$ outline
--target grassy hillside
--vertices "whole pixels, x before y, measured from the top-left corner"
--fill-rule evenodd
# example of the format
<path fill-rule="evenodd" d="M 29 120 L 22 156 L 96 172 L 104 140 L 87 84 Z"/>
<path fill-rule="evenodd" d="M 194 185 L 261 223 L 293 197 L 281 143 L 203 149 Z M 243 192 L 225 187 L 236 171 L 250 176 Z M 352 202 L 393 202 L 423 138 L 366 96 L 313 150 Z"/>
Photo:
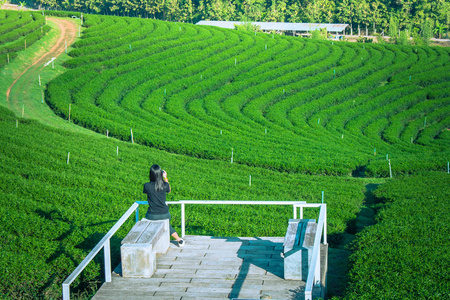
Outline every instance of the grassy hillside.
<path fill-rule="evenodd" d="M 167 169 L 173 190 L 168 201 L 183 199 L 296 200 L 320 202 L 321 190 L 326 194 L 330 241 L 340 241 L 351 229 L 367 195 L 365 185 L 375 179 L 351 177 L 347 175 L 388 176 L 386 153 L 391 159 L 395 178 L 400 173 L 414 173 L 421 169 L 444 170 L 448 159 L 448 50 L 440 48 L 421 48 L 322 42 L 156 21 L 113 17 L 88 16 L 84 33 L 68 56 L 58 58 L 55 70 L 42 72 L 43 87 L 37 87 L 36 71 L 19 83 L 12 103 L 0 102 L 16 112 L 0 106 L 1 208 L 0 235 L 3 241 L 0 247 L 0 299 L 53 299 L 61 297 L 61 283 L 134 201 L 146 199 L 141 191 L 151 164 L 157 163 Z M 213 207 L 190 207 L 187 213 L 187 234 L 247 236 L 282 236 L 292 212 L 290 207 Z M 445 172 L 427 179 L 422 175 L 396 180 L 398 197 L 380 193 L 379 198 L 408 199 L 406 205 L 415 206 L 416 196 L 408 196 L 407 188 L 419 181 L 425 182 L 417 192 L 437 196 L 436 189 L 443 190 L 441 198 L 448 194 Z M 71 287 L 72 294 L 89 299 L 99 284 L 102 257 L 98 257 Z M 42 46 L 50 42 L 46 40 L 22 53 L 13 62 L 1 70 L 0 90 L 4 92 L 14 77 Z M 360 259 L 354 255 L 353 283 L 361 277 L 368 286 L 372 283 L 366 276 L 375 260 L 369 262 L 366 269 L 359 267 Z M 131 218 L 112 240 L 113 264 L 117 264 L 120 241 L 133 224 Z M 48 84 L 45 100 L 61 118 L 57 118 L 41 100 L 41 93 L 49 79 L 64 71 L 61 62 L 71 69 Z M 172 207 L 174 227 L 179 227 L 180 217 L 179 207 Z M 360 241 L 361 249 L 366 241 L 377 249 L 377 238 Z M 428 241 L 440 240 L 443 236 L 430 232 Z M 20 114 L 22 103 L 28 108 L 24 119 Z M 410 284 L 427 287 L 416 277 Z M 428 226 L 426 215 L 417 226 Z M 348 298 L 360 292 L 356 290 L 348 290 Z M 404 218 L 403 214 L 391 214 L 389 218 Z M 71 104 L 71 122 L 67 121 L 69 104 Z M 430 199 L 417 197 L 420 205 Z M 132 127 L 135 143 L 129 143 Z M 96 130 L 98 135 L 77 125 Z M 234 163 L 229 163 L 232 147 Z M 56 38 L 52 30 L 47 38 Z M 434 215 L 440 213 L 427 208 Z M 345 176 L 321 176 L 339 174 Z"/>
<path fill-rule="evenodd" d="M 314 40 L 259 33 L 225 30 L 219 28 L 132 18 L 88 16 L 83 36 L 69 54 L 74 58 L 64 63 L 70 70 L 51 82 L 48 87 L 46 99 L 57 115 L 67 119 L 71 108 L 71 120 L 80 125 L 130 142 L 132 129 L 135 142 L 171 152 L 208 159 L 230 160 L 232 149 L 235 163 L 306 174 L 348 175 L 364 169 L 369 176 L 389 176 L 387 155 L 390 159 L 395 173 L 409 173 L 421 170 L 445 170 L 449 152 L 449 125 L 450 81 L 449 49 L 441 48 L 350 43 Z"/>

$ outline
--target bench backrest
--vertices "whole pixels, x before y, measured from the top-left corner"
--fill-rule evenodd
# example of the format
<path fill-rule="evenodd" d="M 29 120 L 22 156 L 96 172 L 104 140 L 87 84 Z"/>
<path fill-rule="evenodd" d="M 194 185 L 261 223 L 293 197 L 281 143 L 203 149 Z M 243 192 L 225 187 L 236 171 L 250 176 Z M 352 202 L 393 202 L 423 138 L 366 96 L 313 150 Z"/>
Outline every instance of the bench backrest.
<path fill-rule="evenodd" d="M 157 242 L 164 232 L 164 221 L 151 221 L 141 220 L 136 223 L 127 235 L 122 241 L 121 244 L 150 244 L 154 245 Z"/>

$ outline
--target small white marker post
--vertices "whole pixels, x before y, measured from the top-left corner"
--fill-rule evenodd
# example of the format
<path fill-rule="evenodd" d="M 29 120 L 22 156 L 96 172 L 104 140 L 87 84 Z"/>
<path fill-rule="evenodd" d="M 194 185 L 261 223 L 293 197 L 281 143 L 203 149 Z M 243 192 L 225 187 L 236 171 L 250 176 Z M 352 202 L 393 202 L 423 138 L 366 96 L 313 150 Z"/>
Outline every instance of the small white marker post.
<path fill-rule="evenodd" d="M 265 128 L 265 134 L 267 134 L 267 128 Z"/>
<path fill-rule="evenodd" d="M 265 46 L 265 50 L 267 50 L 267 43 Z"/>
<path fill-rule="evenodd" d="M 448 162 L 447 165 L 447 173 L 450 174 L 450 162 Z"/>
<path fill-rule="evenodd" d="M 220 134 L 222 135 L 222 130 L 220 130 Z"/>
<path fill-rule="evenodd" d="M 45 91 L 41 90 L 42 98 L 41 99 L 41 103 L 44 103 L 44 92 Z"/>
<path fill-rule="evenodd" d="M 117 157 L 119 153 L 119 146 L 117 146 L 116 153 Z"/>
<path fill-rule="evenodd" d="M 41 86 L 41 78 L 39 74 L 38 76 L 39 82 L 39 86 Z"/>
<path fill-rule="evenodd" d="M 322 205 L 324 202 L 324 191 L 322 191 Z"/>
<path fill-rule="evenodd" d="M 318 118 L 318 124 L 320 124 L 320 118 Z"/>
<path fill-rule="evenodd" d="M 235 65 L 237 65 L 237 59 L 235 57 Z"/>
<path fill-rule="evenodd" d="M 389 162 L 389 166 L 390 178 L 392 178 L 392 172 L 390 159 L 387 161 Z"/>
<path fill-rule="evenodd" d="M 249 186 L 251 186 L 251 175 L 249 175 Z"/>
<path fill-rule="evenodd" d="M 234 152 L 233 148 L 231 148 L 232 152 L 231 153 L 231 163 L 233 163 L 233 156 Z"/>
<path fill-rule="evenodd" d="M 134 145 L 134 141 L 132 128 L 130 129 L 131 135 L 131 140 Z"/>
<path fill-rule="evenodd" d="M 8 65 L 10 63 L 9 54 L 8 52 L 7 54 L 7 59 Z"/>
<path fill-rule="evenodd" d="M 18 128 L 18 119 L 16 119 L 16 128 Z"/>
<path fill-rule="evenodd" d="M 69 104 L 68 120 L 69 124 L 70 122 L 71 108 L 71 104 Z"/>
<path fill-rule="evenodd" d="M 107 138 L 109 138 L 109 130 L 107 128 L 106 133 Z"/>
<path fill-rule="evenodd" d="M 386 154 L 386 160 L 390 160 L 388 158 L 388 154 Z"/>
<path fill-rule="evenodd" d="M 70 154 L 70 152 L 68 152 L 67 160 L 67 164 L 69 164 Z"/>
<path fill-rule="evenodd" d="M 79 32 L 78 37 L 80 37 L 81 33 L 81 26 L 79 26 Z"/>

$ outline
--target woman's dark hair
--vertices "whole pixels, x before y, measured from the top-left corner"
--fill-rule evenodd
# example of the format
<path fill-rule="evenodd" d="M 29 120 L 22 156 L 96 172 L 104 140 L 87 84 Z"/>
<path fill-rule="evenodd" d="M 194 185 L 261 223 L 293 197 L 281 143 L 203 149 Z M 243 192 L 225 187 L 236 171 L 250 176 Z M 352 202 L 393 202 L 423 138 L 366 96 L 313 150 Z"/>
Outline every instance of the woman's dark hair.
<path fill-rule="evenodd" d="M 151 166 L 149 173 L 149 178 L 151 182 L 155 182 L 155 190 L 157 191 L 161 191 L 164 189 L 163 172 L 159 165 L 155 164 Z"/>

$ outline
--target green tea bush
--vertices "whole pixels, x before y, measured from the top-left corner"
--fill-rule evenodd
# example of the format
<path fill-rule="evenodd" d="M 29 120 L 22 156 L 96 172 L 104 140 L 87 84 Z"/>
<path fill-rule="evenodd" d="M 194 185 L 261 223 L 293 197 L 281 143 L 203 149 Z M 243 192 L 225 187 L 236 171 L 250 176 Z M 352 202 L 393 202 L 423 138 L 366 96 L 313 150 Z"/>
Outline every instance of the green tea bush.
<path fill-rule="evenodd" d="M 353 246 L 353 253 L 351 257 L 352 266 L 346 299 L 446 299 L 450 297 L 450 255 L 444 250 L 450 247 L 450 242 L 448 235 L 450 228 L 450 178 L 446 172 L 427 172 L 408 177 L 402 177 L 391 181 L 379 187 L 375 194 L 384 204 L 382 208 L 377 215 L 377 224 L 370 227 L 359 234 Z"/>
<path fill-rule="evenodd" d="M 171 152 L 205 159 L 228 161 L 233 147 L 236 163 L 286 172 L 321 175 L 351 175 L 357 168 L 365 167 L 369 176 L 386 176 L 385 172 L 373 168 L 373 153 L 378 152 L 409 163 L 397 163 L 396 174 L 417 172 L 412 166 L 421 152 L 436 161 L 429 163 L 430 170 L 440 170 L 441 160 L 448 156 L 448 148 L 436 136 L 448 125 L 445 119 L 448 103 L 449 79 L 448 48 L 350 43 L 298 38 L 143 19 L 85 15 L 87 27 L 70 53 L 73 58 L 64 63 L 70 70 L 49 83 L 46 98 L 55 113 L 64 118 L 68 118 L 68 108 L 71 103 L 71 119 L 77 124 L 101 133 L 108 132 L 116 138 L 129 142 L 131 127 L 136 142 Z M 408 124 L 429 113 L 427 128 L 419 128 L 417 123 Z M 435 100 L 436 105 L 424 105 L 430 98 Z M 406 142 L 410 133 L 415 137 L 413 143 Z"/>

